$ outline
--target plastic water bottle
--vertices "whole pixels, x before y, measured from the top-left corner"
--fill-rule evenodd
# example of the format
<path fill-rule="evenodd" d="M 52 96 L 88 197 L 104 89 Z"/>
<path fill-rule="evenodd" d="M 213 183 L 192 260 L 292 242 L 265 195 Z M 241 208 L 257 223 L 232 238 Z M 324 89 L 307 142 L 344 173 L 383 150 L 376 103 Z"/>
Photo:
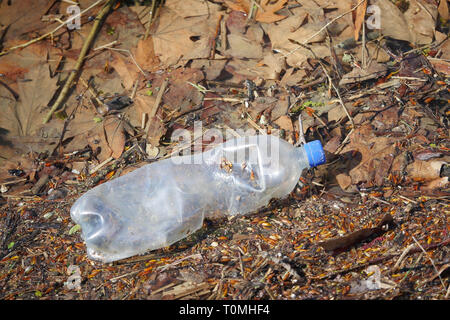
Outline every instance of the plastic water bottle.
<path fill-rule="evenodd" d="M 284 198 L 295 188 L 303 169 L 317 166 L 325 162 L 325 156 L 320 141 L 313 141 L 297 148 L 283 140 L 271 135 L 243 136 L 230 140 L 202 153 L 173 157 L 146 165 L 132 172 L 91 189 L 78 199 L 71 208 L 71 218 L 81 226 L 82 236 L 86 244 L 89 258 L 105 262 L 110 262 L 170 245 L 184 238 L 202 227 L 204 218 L 225 215 L 246 214 L 267 205 L 272 198 Z"/>

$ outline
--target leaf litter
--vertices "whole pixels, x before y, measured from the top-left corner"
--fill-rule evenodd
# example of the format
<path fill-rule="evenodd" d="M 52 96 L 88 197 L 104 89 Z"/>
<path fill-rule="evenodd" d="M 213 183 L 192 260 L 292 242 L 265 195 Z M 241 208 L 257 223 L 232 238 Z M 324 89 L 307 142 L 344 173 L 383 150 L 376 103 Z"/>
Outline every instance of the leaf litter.
<path fill-rule="evenodd" d="M 254 1 L 240 0 L 208 1 L 156 1 L 155 14 L 150 15 L 151 5 L 128 6 L 120 0 L 105 21 L 64 104 L 44 126 L 42 120 L 75 64 L 100 4 L 83 15 L 81 30 L 59 29 L 53 36 L 25 45 L 60 24 L 57 20 L 40 19 L 59 15 L 64 19 L 68 3 L 51 1 L 35 4 L 36 10 L 28 11 L 27 26 L 18 14 L 32 1 L 0 3 L 0 31 L 4 33 L 0 47 L 0 164 L 0 282 L 2 299 L 409 299 L 448 299 L 449 190 L 448 97 L 448 6 L 446 1 L 395 1 Z M 255 130 L 262 134 L 277 134 L 291 143 L 320 139 L 327 153 L 327 165 L 303 173 L 301 182 L 287 199 L 272 200 L 269 206 L 248 216 L 207 220 L 200 231 L 169 247 L 107 265 L 89 261 L 77 226 L 70 220 L 69 207 L 86 190 L 146 164 L 169 156 L 178 146 L 170 140 L 170 133 L 178 127 L 192 131 L 198 119 L 205 128 Z M 369 4 L 381 8 L 381 28 L 374 32 L 364 24 L 370 17 Z M 74 289 L 77 280 L 69 280 L 70 275 L 80 277 L 80 288 Z M 89 1 L 79 2 L 82 10 L 93 4 Z"/>

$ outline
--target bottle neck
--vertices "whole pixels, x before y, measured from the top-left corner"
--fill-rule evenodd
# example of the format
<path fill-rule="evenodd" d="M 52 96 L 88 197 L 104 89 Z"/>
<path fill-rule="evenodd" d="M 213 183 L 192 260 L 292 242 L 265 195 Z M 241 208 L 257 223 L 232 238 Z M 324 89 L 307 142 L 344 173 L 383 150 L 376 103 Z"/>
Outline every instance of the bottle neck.
<path fill-rule="evenodd" d="M 295 148 L 296 157 L 298 161 L 299 166 L 303 169 L 305 168 L 309 168 L 311 167 L 305 150 L 303 146 L 301 146 Z"/>

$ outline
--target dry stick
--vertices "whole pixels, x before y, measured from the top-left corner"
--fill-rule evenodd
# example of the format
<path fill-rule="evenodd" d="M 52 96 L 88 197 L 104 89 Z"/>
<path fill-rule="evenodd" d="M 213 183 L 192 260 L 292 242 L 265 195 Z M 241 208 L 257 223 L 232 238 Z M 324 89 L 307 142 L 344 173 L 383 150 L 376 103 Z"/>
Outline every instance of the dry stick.
<path fill-rule="evenodd" d="M 352 126 L 352 130 L 354 127 L 354 123 L 353 119 L 349 113 L 347 108 L 344 103 L 340 94 L 340 92 L 333 82 L 332 79 L 326 70 L 326 69 L 323 64 L 319 61 L 319 62 L 327 77 L 330 83 L 337 95 L 339 100 L 339 102 L 343 108 Z"/>
<path fill-rule="evenodd" d="M 434 263 L 434 262 L 431 258 L 427 253 L 420 243 L 418 242 L 414 236 L 412 236 L 412 238 L 414 241 L 423 252 L 426 255 L 430 261 L 433 267 L 438 275 L 442 286 L 443 286 L 444 292 L 445 292 L 447 288 L 446 287 L 440 274 Z"/>
<path fill-rule="evenodd" d="M 163 95 L 166 90 L 169 80 L 166 78 L 163 82 L 160 88 L 154 104 L 148 117 L 148 120 L 147 125 L 145 129 L 146 133 L 146 138 L 148 142 L 149 131 L 150 127 L 150 122 L 154 120 L 153 118 L 156 116 L 159 106 L 162 100 Z"/>
<path fill-rule="evenodd" d="M 319 30 L 315 33 L 309 37 L 305 39 L 302 43 L 304 45 L 308 43 L 308 42 L 323 31 L 330 25 L 344 16 L 352 12 L 360 6 L 365 0 L 361 0 L 357 5 L 348 11 L 336 17 L 329 22 Z M 283 55 L 282 57 L 286 57 L 290 55 L 298 50 L 303 47 L 300 44 L 297 48 Z"/>
<path fill-rule="evenodd" d="M 401 264 L 401 263 L 407 255 L 414 247 L 416 245 L 412 244 L 411 244 L 407 247 L 406 247 L 398 259 L 396 263 L 393 268 L 393 271 L 397 271 Z"/>
<path fill-rule="evenodd" d="M 17 49 L 26 47 L 30 45 L 46 38 L 50 36 L 53 36 L 53 34 L 68 23 L 75 19 L 79 17 L 83 14 L 99 4 L 105 0 L 99 0 L 78 14 L 72 16 L 57 27 L 53 30 L 37 38 L 31 40 L 25 43 L 9 48 L 2 52 L 0 52 L 0 57 L 12 51 Z"/>
<path fill-rule="evenodd" d="M 144 39 L 145 41 L 148 37 L 150 29 L 151 26 L 155 15 L 156 0 L 152 0 L 152 3 L 151 8 L 148 14 L 149 14 L 149 20 L 144 37 Z"/>
<path fill-rule="evenodd" d="M 367 66 L 366 61 L 366 51 L 365 53 L 366 47 L 366 41 L 365 37 L 366 37 L 365 23 L 365 19 L 363 19 L 362 28 L 362 47 L 361 51 L 362 59 L 362 67 L 364 70 Z M 364 15 L 365 17 L 365 13 L 364 11 Z"/>
<path fill-rule="evenodd" d="M 110 11 L 116 2 L 116 0 L 109 0 L 105 5 L 97 16 L 91 31 L 82 48 L 75 67 L 69 76 L 57 99 L 46 116 L 43 121 L 44 124 L 48 122 L 52 116 L 55 111 L 59 109 L 64 102 L 68 96 L 73 83 L 80 74 L 84 59 L 92 44 L 98 31 L 99 31 L 104 19 Z"/>

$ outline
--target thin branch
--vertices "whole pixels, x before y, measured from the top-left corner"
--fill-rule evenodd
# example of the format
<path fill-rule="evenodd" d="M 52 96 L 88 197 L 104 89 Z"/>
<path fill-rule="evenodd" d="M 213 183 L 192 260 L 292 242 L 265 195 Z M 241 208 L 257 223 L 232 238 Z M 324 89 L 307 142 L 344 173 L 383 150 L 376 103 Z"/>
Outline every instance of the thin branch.
<path fill-rule="evenodd" d="M 52 116 L 54 112 L 60 108 L 68 96 L 71 88 L 76 79 L 79 77 L 84 60 L 93 42 L 98 31 L 99 31 L 104 19 L 113 7 L 117 0 L 109 0 L 102 9 L 99 13 L 96 18 L 93 26 L 90 33 L 83 46 L 74 69 L 71 73 L 66 81 L 64 86 L 55 102 L 46 116 L 43 121 L 44 124 L 48 122 Z"/>
<path fill-rule="evenodd" d="M 319 62 L 327 77 L 329 81 L 331 86 L 332 86 L 338 97 L 339 102 L 343 108 L 351 124 L 352 128 L 354 128 L 354 123 L 353 119 L 350 114 L 341 97 L 340 92 L 336 86 L 334 84 L 331 77 L 326 70 L 326 69 L 319 59 Z"/>
<path fill-rule="evenodd" d="M 435 265 L 433 260 L 430 257 L 425 250 L 421 245 L 416 239 L 413 235 L 412 238 L 414 241 L 423 252 L 428 258 L 433 266 L 433 267 L 438 275 L 442 286 L 443 286 L 444 291 L 448 290 L 447 289 L 440 274 Z"/>

